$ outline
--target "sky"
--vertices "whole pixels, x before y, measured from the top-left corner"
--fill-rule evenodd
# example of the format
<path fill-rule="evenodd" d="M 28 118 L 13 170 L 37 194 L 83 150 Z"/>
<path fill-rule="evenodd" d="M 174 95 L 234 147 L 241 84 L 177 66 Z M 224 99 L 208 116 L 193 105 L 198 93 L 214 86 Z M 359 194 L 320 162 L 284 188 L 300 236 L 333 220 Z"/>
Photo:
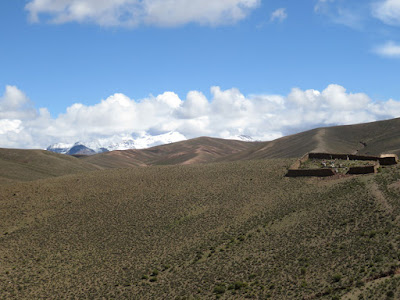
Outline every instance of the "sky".
<path fill-rule="evenodd" d="M 0 147 L 17 148 L 44 148 L 56 142 L 72 143 L 77 141 L 128 135 L 155 135 L 177 131 L 188 138 L 203 136 L 229 138 L 247 134 L 257 140 L 269 140 L 316 127 L 350 124 L 400 117 L 400 0 L 193 0 L 0 0 Z"/>

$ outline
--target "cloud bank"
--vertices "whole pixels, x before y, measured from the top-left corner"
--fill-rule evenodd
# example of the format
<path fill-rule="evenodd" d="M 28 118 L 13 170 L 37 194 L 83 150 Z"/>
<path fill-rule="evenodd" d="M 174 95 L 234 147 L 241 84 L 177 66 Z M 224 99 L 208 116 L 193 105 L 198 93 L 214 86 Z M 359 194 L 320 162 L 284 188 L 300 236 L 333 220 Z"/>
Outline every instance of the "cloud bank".
<path fill-rule="evenodd" d="M 389 25 L 400 25 L 400 0 L 382 0 L 384 1 L 379 1 L 374 4 L 372 8 L 372 12 L 375 17 L 379 19 L 383 22 Z"/>
<path fill-rule="evenodd" d="M 58 142 L 72 143 L 81 140 L 90 140 L 121 135 L 140 135 L 145 134 L 156 135 L 173 131 L 179 132 L 189 138 L 208 136 L 227 138 L 240 135 L 248 135 L 258 140 L 270 140 L 292 133 L 321 126 L 353 124 L 390 118 L 400 117 L 400 102 L 392 99 L 384 101 L 374 101 L 365 93 L 350 93 L 342 86 L 333 84 L 321 91 L 295 88 L 287 95 L 244 95 L 236 88 L 225 90 L 215 86 L 211 88 L 211 99 L 207 99 L 200 91 L 190 91 L 184 100 L 172 92 L 166 92 L 157 96 L 139 100 L 132 99 L 125 95 L 117 93 L 91 106 L 76 103 L 67 108 L 65 112 L 53 118 L 46 108 L 37 109 L 23 92 L 14 86 L 7 86 L 3 95 L 0 99 L 0 147 L 19 148 L 44 148 L 51 144 Z"/>
<path fill-rule="evenodd" d="M 256 8 L 259 4 L 261 0 L 147 0 L 30 0 L 25 7 L 29 14 L 31 22 L 39 22 L 41 17 L 58 24 L 67 22 L 92 23 L 104 26 L 118 26 L 133 27 L 141 24 L 161 26 L 177 26 L 189 23 L 195 23 L 214 26 L 222 24 L 234 23 L 245 18 L 252 9 Z"/>

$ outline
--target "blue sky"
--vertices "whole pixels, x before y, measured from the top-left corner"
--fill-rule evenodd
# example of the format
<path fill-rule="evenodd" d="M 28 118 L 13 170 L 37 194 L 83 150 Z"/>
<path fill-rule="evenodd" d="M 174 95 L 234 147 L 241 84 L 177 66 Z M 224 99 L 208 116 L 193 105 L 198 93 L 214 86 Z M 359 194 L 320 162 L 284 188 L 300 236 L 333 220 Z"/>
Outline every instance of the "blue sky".
<path fill-rule="evenodd" d="M 132 120 L 132 125 L 111 131 L 107 135 L 141 133 L 162 133 L 170 130 L 184 132 L 185 136 L 207 135 L 227 137 L 243 134 L 255 135 L 260 139 L 266 139 L 321 125 L 346 124 L 400 116 L 400 110 L 384 110 L 388 101 L 396 106 L 400 98 L 399 70 L 400 62 L 400 0 L 357 1 L 353 0 L 268 1 L 264 0 L 194 0 L 142 0 L 107 1 L 105 5 L 92 0 L 2 0 L 0 4 L 0 96 L 0 141 L 0 147 L 41 147 L 50 142 L 97 137 L 101 131 L 94 123 L 87 124 L 81 120 L 97 117 L 83 115 L 95 113 L 101 103 L 114 96 L 128 97 L 133 106 L 173 91 L 181 101 L 176 110 L 183 109 L 188 93 L 196 91 L 206 98 L 210 106 L 203 115 L 194 115 L 177 118 L 178 111 L 165 111 L 156 107 L 151 109 L 172 115 L 169 119 L 158 120 L 154 112 L 154 123 L 141 128 Z M 362 102 L 363 118 L 352 111 L 347 109 L 342 121 L 327 117 L 332 100 L 293 100 L 293 89 L 297 88 L 305 95 L 311 90 L 323 93 L 332 84 L 347 90 L 339 96 L 330 95 L 335 103 L 354 94 L 369 98 Z M 256 117 L 270 121 L 253 124 L 245 123 L 254 115 L 247 115 L 245 120 L 214 132 L 208 126 L 217 122 L 225 122 L 223 109 L 216 111 L 218 99 L 211 88 L 216 86 L 228 96 L 227 105 L 233 106 L 237 95 L 247 101 L 255 112 L 260 104 L 264 113 Z M 311 114 L 324 112 L 324 116 L 312 123 L 306 116 L 289 125 L 282 115 L 295 109 L 305 116 L 307 112 L 306 106 L 317 101 L 320 105 Z M 163 126 L 158 123 L 178 123 L 185 119 L 194 123 L 208 116 L 204 131 L 190 131 L 190 125 Z M 265 110 L 267 100 L 259 104 L 255 99 L 270 96 L 280 97 L 281 107 Z M 79 120 L 78 128 L 87 127 L 88 131 L 84 137 L 78 131 L 64 134 L 64 127 L 73 127 Z M 78 103 L 84 106 L 78 117 L 69 115 L 68 108 Z M 39 120 L 54 128 L 53 132 L 37 129 Z M 18 98 L 19 104 L 10 108 L 13 95 Z M 264 132 L 249 127 L 264 126 Z M 303 106 L 294 108 L 292 104 L 301 102 Z M 241 116 L 249 108 L 236 111 Z M 282 121 L 279 126 L 272 126 L 278 119 Z M 30 142 L 20 142 L 29 135 Z M 29 109 L 31 117 L 24 116 Z M 246 107 L 245 101 L 237 106 Z"/>

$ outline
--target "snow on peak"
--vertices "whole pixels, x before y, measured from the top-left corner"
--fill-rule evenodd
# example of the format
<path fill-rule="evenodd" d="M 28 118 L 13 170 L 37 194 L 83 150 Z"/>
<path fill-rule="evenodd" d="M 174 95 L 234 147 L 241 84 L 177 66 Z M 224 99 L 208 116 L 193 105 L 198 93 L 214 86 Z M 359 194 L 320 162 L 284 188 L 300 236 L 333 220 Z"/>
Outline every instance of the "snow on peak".
<path fill-rule="evenodd" d="M 80 141 L 73 144 L 60 143 L 54 144 L 48 147 L 47 150 L 54 152 L 65 154 L 68 153 L 71 148 L 77 146 L 84 146 L 92 150 L 97 153 L 102 153 L 102 152 L 118 150 L 139 149 L 149 148 L 155 146 L 172 143 L 180 141 L 186 140 L 185 136 L 178 132 L 169 132 L 167 133 L 153 136 L 148 134 L 143 134 L 138 136 L 128 135 L 113 136 L 105 138 L 101 138 L 93 140 L 85 141 Z"/>

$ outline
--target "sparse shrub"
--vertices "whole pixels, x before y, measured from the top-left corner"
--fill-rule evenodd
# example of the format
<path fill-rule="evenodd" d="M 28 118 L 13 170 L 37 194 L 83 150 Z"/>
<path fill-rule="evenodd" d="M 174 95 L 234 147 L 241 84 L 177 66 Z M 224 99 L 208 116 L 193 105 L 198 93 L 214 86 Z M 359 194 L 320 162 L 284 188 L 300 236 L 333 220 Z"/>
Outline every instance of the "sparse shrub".
<path fill-rule="evenodd" d="M 356 284 L 356 287 L 360 288 L 361 287 L 365 285 L 365 284 L 362 280 L 358 280 Z"/>
<path fill-rule="evenodd" d="M 213 292 L 218 295 L 219 294 L 224 294 L 226 292 L 226 288 L 225 285 L 221 284 L 216 286 L 215 285 Z"/>
<path fill-rule="evenodd" d="M 338 274 L 334 274 L 336 275 L 333 275 L 332 280 L 334 282 L 338 282 L 342 279 L 342 275 Z"/>
<path fill-rule="evenodd" d="M 234 283 L 234 287 L 236 291 L 237 290 L 247 287 L 248 284 L 245 282 L 237 281 Z"/>
<path fill-rule="evenodd" d="M 239 241 L 244 241 L 245 240 L 245 236 L 244 235 L 240 235 L 238 238 Z"/>
<path fill-rule="evenodd" d="M 386 294 L 387 298 L 394 298 L 394 292 L 392 291 L 388 291 Z"/>

